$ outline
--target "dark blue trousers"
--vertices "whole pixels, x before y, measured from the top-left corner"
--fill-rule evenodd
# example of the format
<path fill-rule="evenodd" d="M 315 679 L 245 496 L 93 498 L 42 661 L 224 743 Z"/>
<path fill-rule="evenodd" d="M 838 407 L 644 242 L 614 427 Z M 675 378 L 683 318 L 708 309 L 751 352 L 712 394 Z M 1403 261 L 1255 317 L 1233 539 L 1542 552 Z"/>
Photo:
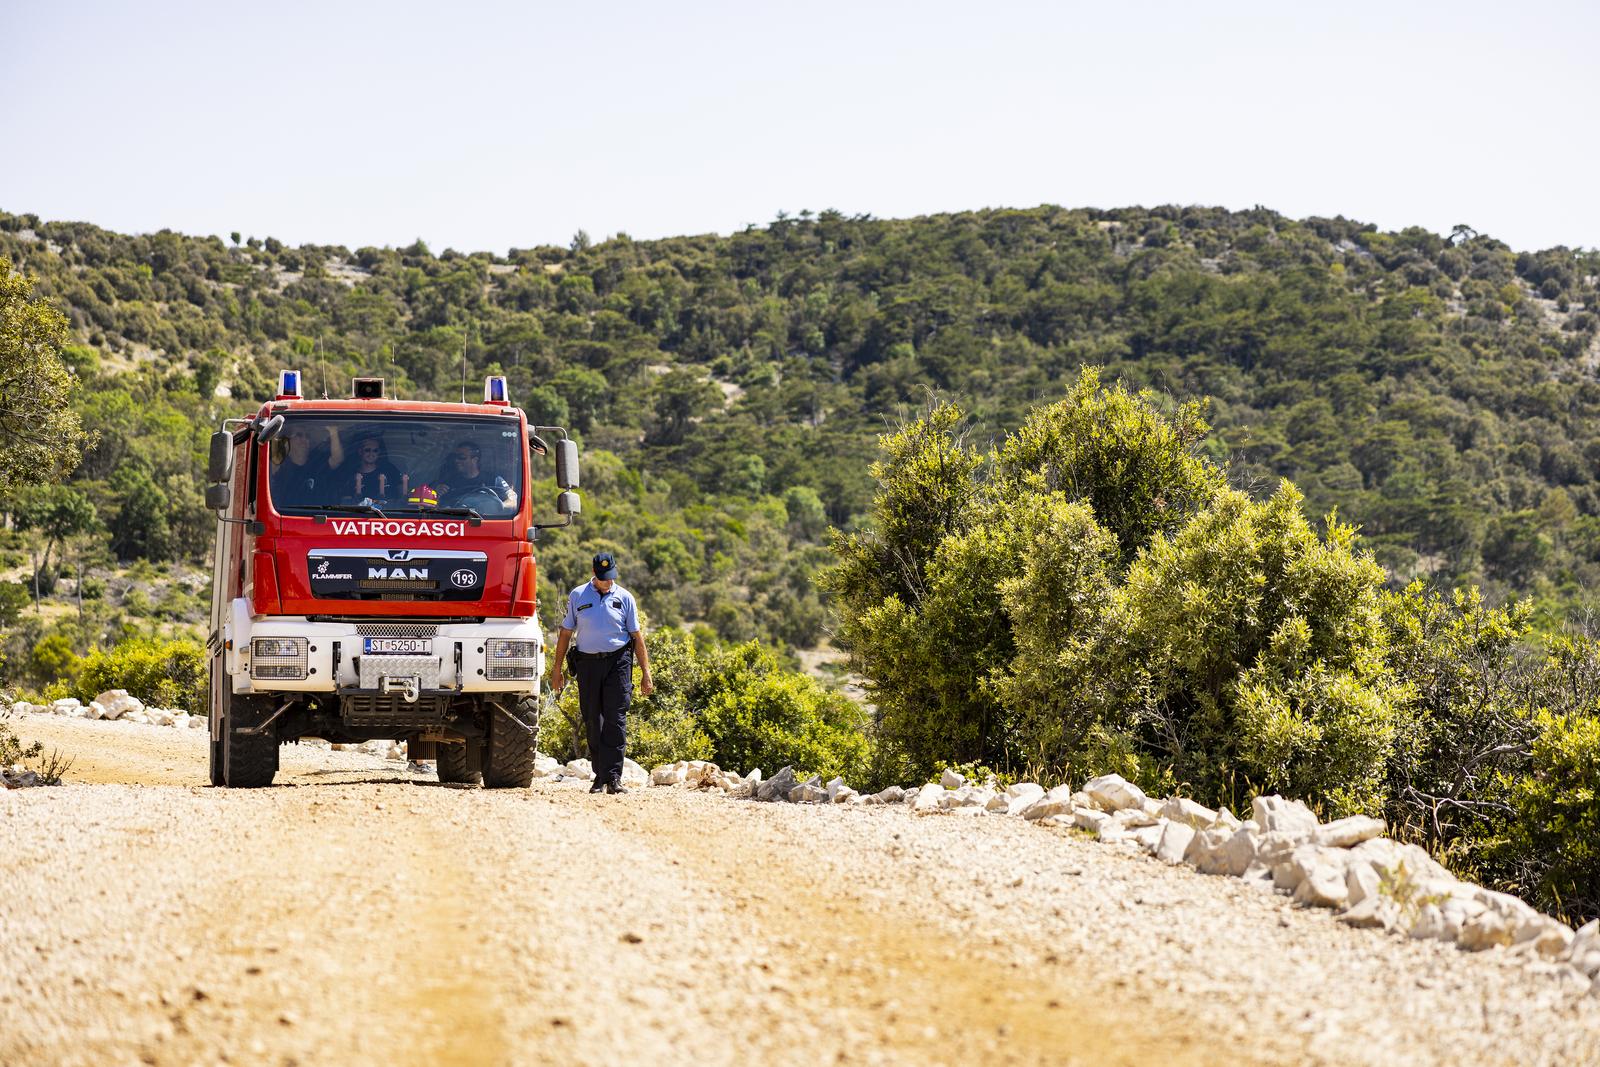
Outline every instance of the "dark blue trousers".
<path fill-rule="evenodd" d="M 597 781 L 620 783 L 626 744 L 626 721 L 632 695 L 632 646 L 628 645 L 613 653 L 597 657 L 577 656 L 574 663 L 580 706 L 585 725 L 591 762 Z"/>

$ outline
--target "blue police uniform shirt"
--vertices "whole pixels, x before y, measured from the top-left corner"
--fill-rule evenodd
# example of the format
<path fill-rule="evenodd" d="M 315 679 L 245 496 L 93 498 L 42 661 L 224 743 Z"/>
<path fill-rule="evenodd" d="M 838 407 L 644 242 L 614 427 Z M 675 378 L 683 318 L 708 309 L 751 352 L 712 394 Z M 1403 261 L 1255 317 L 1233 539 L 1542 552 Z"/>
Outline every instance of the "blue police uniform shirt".
<path fill-rule="evenodd" d="M 609 592 L 602 594 L 592 582 L 587 582 L 571 591 L 561 628 L 574 631 L 577 650 L 584 653 L 601 653 L 615 651 L 632 642 L 631 635 L 639 631 L 636 602 L 633 595 L 614 582 Z"/>

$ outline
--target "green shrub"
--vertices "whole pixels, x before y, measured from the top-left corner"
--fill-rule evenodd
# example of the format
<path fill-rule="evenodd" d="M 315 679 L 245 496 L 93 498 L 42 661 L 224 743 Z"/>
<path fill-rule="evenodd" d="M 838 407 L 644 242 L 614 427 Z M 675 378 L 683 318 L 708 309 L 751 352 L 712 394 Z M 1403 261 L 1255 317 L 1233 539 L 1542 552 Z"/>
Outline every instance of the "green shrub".
<path fill-rule="evenodd" d="M 1258 502 L 1229 490 L 1172 538 L 1159 537 L 1129 570 L 1125 586 L 1114 597 L 1101 641 L 1081 662 L 1082 676 L 1136 728 L 1146 750 L 1202 798 L 1220 800 L 1235 774 L 1259 789 L 1282 792 L 1325 804 L 1337 813 L 1377 809 L 1383 798 L 1384 775 L 1401 714 L 1402 691 L 1387 670 L 1379 601 L 1385 574 L 1371 559 L 1355 552 L 1355 530 L 1330 519 L 1326 539 L 1319 537 L 1303 514 L 1299 492 L 1285 482 L 1269 500 Z"/>
<path fill-rule="evenodd" d="M 109 689 L 123 689 L 150 705 L 184 709 L 193 714 L 203 714 L 207 711 L 208 659 L 205 650 L 197 641 L 177 640 L 160 643 L 141 638 L 123 642 L 108 650 L 95 652 L 84 658 L 79 674 L 78 697 L 86 701 Z"/>
<path fill-rule="evenodd" d="M 838 775 L 858 784 L 864 780 L 870 757 L 865 710 L 846 696 L 829 691 L 808 676 L 784 669 L 773 652 L 755 641 L 711 651 L 705 658 L 697 696 L 703 729 L 711 742 L 714 760 L 723 767 L 744 772 L 758 766 L 769 774 L 785 764 L 829 778 Z"/>
<path fill-rule="evenodd" d="M 1498 858 L 1518 873 L 1516 887 L 1542 907 L 1581 919 L 1600 915 L 1600 718 L 1593 714 L 1554 714 L 1545 710 L 1535 718 L 1540 732 L 1533 744 L 1528 772 L 1514 779 L 1510 791 L 1514 815 L 1497 850 Z"/>

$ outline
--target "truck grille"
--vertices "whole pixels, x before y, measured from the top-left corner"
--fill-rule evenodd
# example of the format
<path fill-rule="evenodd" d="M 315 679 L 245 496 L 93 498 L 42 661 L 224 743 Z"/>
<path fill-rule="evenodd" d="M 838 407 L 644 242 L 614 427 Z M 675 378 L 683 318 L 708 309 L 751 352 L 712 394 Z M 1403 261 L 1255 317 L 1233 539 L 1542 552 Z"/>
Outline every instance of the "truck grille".
<path fill-rule="evenodd" d="M 437 635 L 438 628 L 437 624 L 377 623 L 361 624 L 356 625 L 357 634 L 362 637 L 418 637 L 431 638 Z"/>

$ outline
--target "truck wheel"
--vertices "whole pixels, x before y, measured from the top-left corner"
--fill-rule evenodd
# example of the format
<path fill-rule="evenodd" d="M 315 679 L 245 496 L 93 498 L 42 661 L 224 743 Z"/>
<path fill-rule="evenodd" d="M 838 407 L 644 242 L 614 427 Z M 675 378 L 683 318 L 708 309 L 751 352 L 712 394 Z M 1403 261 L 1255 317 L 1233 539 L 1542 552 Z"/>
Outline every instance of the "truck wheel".
<path fill-rule="evenodd" d="M 271 712 L 270 702 L 258 697 L 237 696 L 225 691 L 222 696 L 224 710 L 221 748 L 224 784 L 230 788 L 256 788 L 270 785 L 278 766 L 278 741 L 275 733 L 252 735 L 240 733 L 242 729 L 255 726 L 264 721 Z"/>
<path fill-rule="evenodd" d="M 484 785 L 489 788 L 526 788 L 532 783 L 538 736 L 540 705 L 536 697 L 526 697 L 510 707 L 517 720 L 529 729 L 522 729 L 499 711 L 491 709 L 488 744 L 484 762 Z"/>
<path fill-rule="evenodd" d="M 481 776 L 469 767 L 469 746 L 472 742 L 450 744 L 439 743 L 436 764 L 438 779 L 441 783 L 475 785 L 479 785 Z"/>

